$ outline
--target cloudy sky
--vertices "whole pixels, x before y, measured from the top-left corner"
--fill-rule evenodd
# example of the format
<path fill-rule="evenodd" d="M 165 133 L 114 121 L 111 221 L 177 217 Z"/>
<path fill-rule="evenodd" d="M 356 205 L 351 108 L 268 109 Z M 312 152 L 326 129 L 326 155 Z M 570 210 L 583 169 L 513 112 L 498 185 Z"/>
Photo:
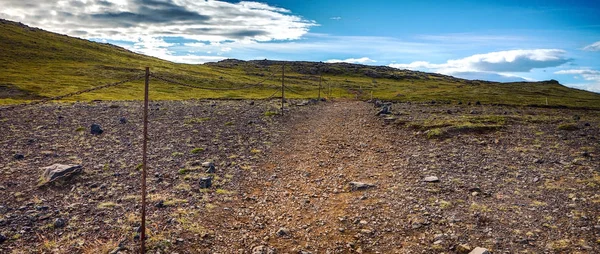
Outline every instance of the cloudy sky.
<path fill-rule="evenodd" d="M 189 63 L 203 63 L 227 58 L 297 60 L 358 63 L 372 65 L 381 65 L 446 74 L 464 78 L 504 81 L 555 79 L 568 86 L 600 92 L 600 1 L 516 0 L 493 1 L 435 0 L 430 1 L 298 0 L 248 1 L 180 0 L 0 0 L 0 17 L 56 32 L 97 41 L 113 43 L 137 52 L 176 62 Z"/>

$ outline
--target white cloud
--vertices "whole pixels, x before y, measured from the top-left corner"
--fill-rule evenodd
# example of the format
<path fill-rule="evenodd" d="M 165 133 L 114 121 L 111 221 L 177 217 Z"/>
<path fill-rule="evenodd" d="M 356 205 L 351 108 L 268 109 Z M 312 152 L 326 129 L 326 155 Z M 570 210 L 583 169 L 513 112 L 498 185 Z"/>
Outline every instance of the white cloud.
<path fill-rule="evenodd" d="M 594 43 L 583 48 L 583 50 L 588 51 L 600 51 L 600 41 L 598 41 Z"/>
<path fill-rule="evenodd" d="M 350 58 L 343 60 L 335 59 L 331 59 L 324 62 L 329 63 L 343 63 L 341 62 L 348 63 L 356 63 L 360 64 L 373 63 L 377 61 L 371 59 L 367 57 L 363 57 L 361 58 Z"/>
<path fill-rule="evenodd" d="M 330 17 L 331 20 L 340 20 L 343 18 L 341 17 L 338 16 L 334 17 Z"/>
<path fill-rule="evenodd" d="M 179 37 L 202 41 L 257 41 L 290 40 L 298 39 L 308 32 L 310 27 L 317 25 L 314 21 L 307 20 L 299 16 L 291 14 L 289 10 L 262 3 L 245 1 L 234 3 L 210 0 L 206 1 L 186 0 L 163 1 L 157 0 L 117 0 L 107 1 L 103 0 L 71 1 L 4 0 L 0 12 L 0 17 L 23 22 L 29 25 L 60 33 L 86 38 L 107 38 L 113 40 L 118 40 L 136 42 L 140 37 L 151 36 L 156 38 L 163 37 Z"/>
<path fill-rule="evenodd" d="M 425 70 L 433 71 L 446 74 L 450 74 L 460 72 L 490 72 L 494 73 L 519 72 L 528 72 L 533 69 L 540 68 L 555 67 L 564 64 L 570 60 L 563 55 L 567 52 L 559 49 L 534 49 L 532 50 L 515 50 L 492 52 L 484 54 L 478 54 L 460 59 L 449 60 L 445 63 L 441 64 L 435 64 L 424 61 L 418 61 L 407 64 L 391 64 L 388 66 L 402 69 Z"/>
<path fill-rule="evenodd" d="M 570 86 L 576 87 L 587 90 L 596 92 L 600 92 L 600 70 L 584 69 L 570 69 L 568 70 L 562 70 L 554 72 L 554 74 L 569 75 L 578 75 L 573 77 L 576 79 L 583 78 L 584 80 L 591 81 L 586 83 L 572 84 L 567 85 Z"/>

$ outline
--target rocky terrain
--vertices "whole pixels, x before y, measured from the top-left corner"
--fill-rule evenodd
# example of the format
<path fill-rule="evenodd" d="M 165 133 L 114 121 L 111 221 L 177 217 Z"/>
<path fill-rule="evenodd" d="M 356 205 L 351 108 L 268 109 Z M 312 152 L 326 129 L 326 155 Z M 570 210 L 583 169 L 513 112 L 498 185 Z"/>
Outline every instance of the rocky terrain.
<path fill-rule="evenodd" d="M 600 111 L 432 103 L 422 104 L 403 103 L 391 105 L 388 114 L 376 115 L 381 109 L 369 103 L 354 101 L 327 102 L 301 107 L 292 107 L 282 116 L 277 114 L 277 101 L 180 101 L 153 103 L 150 115 L 148 245 L 150 253 L 467 253 L 479 246 L 493 253 L 596 253 L 600 251 Z M 136 253 L 139 242 L 140 176 L 142 123 L 140 102 L 92 102 L 83 103 L 44 105 L 19 111 L 0 112 L 1 154 L 0 190 L 5 198 L 0 201 L 0 253 Z M 41 179 L 43 168 L 56 163 L 82 165 L 82 172 L 63 179 L 46 183 Z M 93 122 L 102 127 L 102 134 L 90 134 Z M 210 188 L 200 188 L 205 178 L 212 179 Z"/>

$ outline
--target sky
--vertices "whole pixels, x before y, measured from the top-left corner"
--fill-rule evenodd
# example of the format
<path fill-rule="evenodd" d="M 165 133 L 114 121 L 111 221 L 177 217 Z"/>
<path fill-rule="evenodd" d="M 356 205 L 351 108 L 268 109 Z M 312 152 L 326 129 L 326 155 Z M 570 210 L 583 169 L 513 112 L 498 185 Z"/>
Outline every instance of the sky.
<path fill-rule="evenodd" d="M 260 59 L 344 62 L 385 66 L 445 74 L 462 78 L 498 81 L 537 81 L 554 79 L 567 86 L 600 93 L 600 1 L 510 0 L 497 1 L 433 0 L 427 1 L 373 0 L 369 1 L 345 0 L 282 0 L 260 1 L 166 0 L 0 0 L 0 17 L 55 32 L 100 42 L 108 42 L 136 52 L 175 62 L 195 64 L 233 58 L 245 60 Z"/>

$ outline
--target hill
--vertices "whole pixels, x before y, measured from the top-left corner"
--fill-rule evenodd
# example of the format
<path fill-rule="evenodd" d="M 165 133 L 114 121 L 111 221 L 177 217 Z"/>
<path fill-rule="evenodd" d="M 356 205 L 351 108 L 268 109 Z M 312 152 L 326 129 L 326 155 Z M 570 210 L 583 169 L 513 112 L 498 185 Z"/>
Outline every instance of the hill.
<path fill-rule="evenodd" d="M 244 61 L 231 59 L 198 65 L 179 64 L 135 53 L 113 45 L 89 41 L 49 32 L 7 20 L 0 20 L 0 104 L 10 104 L 65 94 L 129 78 L 143 73 L 143 68 L 148 65 L 155 74 L 187 83 L 206 87 L 237 88 L 260 83 L 252 88 L 226 91 L 203 90 L 169 84 L 156 80 L 151 81 L 151 99 L 170 100 L 201 98 L 265 98 L 277 92 L 281 82 L 281 65 L 286 65 L 286 86 L 290 86 L 287 96 L 294 98 L 318 97 L 319 73 L 323 75 L 322 96 L 366 99 L 372 97 L 388 100 L 410 101 L 479 102 L 491 104 L 528 105 L 542 105 L 559 106 L 600 108 L 600 94 L 564 87 L 556 81 L 504 83 L 466 80 L 444 75 L 397 69 L 383 66 L 371 66 L 343 63 L 291 62 L 264 60 Z M 64 100 L 136 100 L 142 98 L 142 80 L 115 87 L 68 98 Z"/>

